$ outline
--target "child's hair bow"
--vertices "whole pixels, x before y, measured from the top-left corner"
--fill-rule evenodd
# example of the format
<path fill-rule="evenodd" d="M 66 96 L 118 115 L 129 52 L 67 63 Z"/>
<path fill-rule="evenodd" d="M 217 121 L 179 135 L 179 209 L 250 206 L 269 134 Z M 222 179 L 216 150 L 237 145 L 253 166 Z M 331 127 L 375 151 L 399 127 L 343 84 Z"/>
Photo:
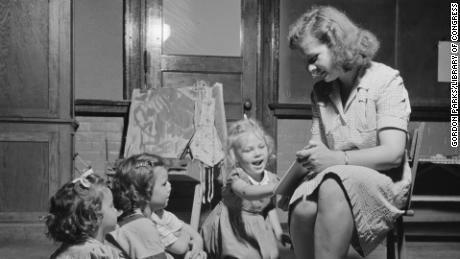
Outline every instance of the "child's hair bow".
<path fill-rule="evenodd" d="M 90 188 L 91 184 L 88 180 L 87 177 L 95 172 L 92 170 L 94 169 L 90 168 L 87 170 L 81 175 L 77 178 L 73 180 L 72 179 L 72 183 L 78 183 L 82 186 L 86 188 Z"/>

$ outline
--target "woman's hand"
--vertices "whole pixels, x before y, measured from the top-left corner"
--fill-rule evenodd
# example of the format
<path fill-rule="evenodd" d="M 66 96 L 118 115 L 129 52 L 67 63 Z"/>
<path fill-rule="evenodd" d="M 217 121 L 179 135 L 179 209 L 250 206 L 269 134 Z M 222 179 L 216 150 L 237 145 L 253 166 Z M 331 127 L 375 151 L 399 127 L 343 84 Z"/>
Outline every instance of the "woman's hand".
<path fill-rule="evenodd" d="M 315 172 L 320 172 L 325 169 L 331 166 L 335 165 L 344 164 L 344 156 L 343 152 L 339 151 L 333 151 L 329 149 L 320 141 L 315 140 L 311 140 L 307 146 L 303 149 L 297 152 L 296 154 L 298 162 L 304 167 Z"/>

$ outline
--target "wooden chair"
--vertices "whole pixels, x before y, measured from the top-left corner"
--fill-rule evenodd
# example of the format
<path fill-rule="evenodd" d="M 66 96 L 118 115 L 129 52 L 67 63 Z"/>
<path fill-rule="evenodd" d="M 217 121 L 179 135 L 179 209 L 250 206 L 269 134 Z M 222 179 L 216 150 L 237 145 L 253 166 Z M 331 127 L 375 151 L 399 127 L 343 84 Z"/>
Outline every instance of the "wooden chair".
<path fill-rule="evenodd" d="M 398 218 L 393 229 L 388 233 L 386 238 L 387 246 L 387 259 L 401 259 L 406 258 L 404 224 L 403 220 L 404 216 L 414 216 L 414 211 L 410 208 L 411 201 L 414 185 L 416 178 L 418 163 L 425 124 L 425 122 L 421 122 L 418 127 L 414 129 L 412 133 L 409 134 L 409 141 L 410 145 L 408 148 L 408 156 L 409 164 L 411 168 L 412 180 L 407 201 L 406 205 L 403 209 L 404 213 L 401 217 Z"/>

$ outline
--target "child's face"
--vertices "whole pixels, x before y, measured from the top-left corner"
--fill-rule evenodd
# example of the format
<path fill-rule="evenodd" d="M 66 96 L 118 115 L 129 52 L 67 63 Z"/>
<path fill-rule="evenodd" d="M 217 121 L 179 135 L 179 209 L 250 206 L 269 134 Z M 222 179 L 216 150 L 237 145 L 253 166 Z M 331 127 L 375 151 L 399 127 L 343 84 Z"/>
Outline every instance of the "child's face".
<path fill-rule="evenodd" d="M 238 142 L 234 149 L 235 157 L 240 167 L 248 173 L 259 174 L 263 173 L 263 171 L 267 163 L 268 157 L 268 148 L 264 139 L 260 136 L 251 132 L 247 132 L 249 133 L 245 133 L 239 137 Z"/>
<path fill-rule="evenodd" d="M 117 217 L 118 213 L 113 204 L 113 198 L 112 193 L 108 188 L 104 188 L 103 195 L 103 197 L 101 209 L 103 216 L 100 228 L 102 228 L 102 233 L 107 233 L 115 229 L 117 222 Z"/>
<path fill-rule="evenodd" d="M 168 203 L 171 190 L 171 186 L 168 180 L 168 174 L 166 168 L 162 167 L 157 167 L 154 169 L 155 175 L 155 183 L 153 188 L 152 195 L 150 203 L 151 210 L 154 211 L 165 208 L 166 207 Z"/>

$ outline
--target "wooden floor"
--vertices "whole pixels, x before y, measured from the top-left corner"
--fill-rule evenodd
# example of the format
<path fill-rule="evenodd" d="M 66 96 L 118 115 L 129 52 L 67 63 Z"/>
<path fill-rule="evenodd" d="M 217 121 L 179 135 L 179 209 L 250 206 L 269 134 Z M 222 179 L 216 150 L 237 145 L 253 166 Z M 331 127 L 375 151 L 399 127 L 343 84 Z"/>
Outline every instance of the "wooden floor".
<path fill-rule="evenodd" d="M 42 242 L 44 241 L 36 242 L 30 241 L 26 243 L 22 242 L 2 242 L 0 245 L 0 259 L 48 259 L 50 254 L 57 248 L 57 245 L 50 242 Z M 441 243 L 437 242 L 408 242 L 408 259 L 460 259 L 460 243 L 456 242 L 445 242 Z M 367 257 L 369 259 L 386 259 L 385 251 L 385 247 L 379 246 L 372 254 Z M 294 259 L 293 253 L 287 249 L 281 249 L 281 259 Z M 346 259 L 357 259 L 362 258 L 355 251 L 350 251 L 349 255 Z"/>

